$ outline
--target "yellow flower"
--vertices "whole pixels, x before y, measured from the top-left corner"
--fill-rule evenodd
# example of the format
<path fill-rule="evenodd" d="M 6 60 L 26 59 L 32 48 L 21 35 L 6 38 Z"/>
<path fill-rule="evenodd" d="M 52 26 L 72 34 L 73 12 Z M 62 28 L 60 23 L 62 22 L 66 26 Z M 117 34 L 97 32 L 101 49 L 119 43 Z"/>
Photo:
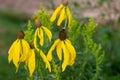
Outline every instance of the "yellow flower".
<path fill-rule="evenodd" d="M 32 43 L 30 43 L 30 49 L 28 53 L 29 54 L 27 60 L 26 59 L 26 64 L 29 70 L 30 74 L 31 77 L 35 69 L 35 56 L 34 47 Z"/>
<path fill-rule="evenodd" d="M 35 69 L 35 62 L 36 64 L 35 59 L 35 50 L 34 52 L 35 48 L 34 50 L 34 44 L 32 43 L 30 43 L 30 49 L 28 53 L 29 53 L 28 57 L 26 61 L 26 64 L 29 70 L 30 74 L 31 77 Z M 51 72 L 51 67 L 46 57 L 42 51 L 40 51 L 40 55 L 45 63 L 46 63 L 46 69 L 47 67 L 50 72 Z"/>
<path fill-rule="evenodd" d="M 70 25 L 72 16 L 70 11 L 67 5 L 68 5 L 68 2 L 64 2 L 66 3 L 62 4 L 58 7 L 57 7 L 52 16 L 50 19 L 51 22 L 55 21 L 56 18 L 59 13 L 60 13 L 59 20 L 58 18 L 57 25 L 60 26 L 62 22 L 62 21 L 66 19 L 67 17 L 69 22 L 68 21 L 68 25 Z"/>
<path fill-rule="evenodd" d="M 50 62 L 52 59 L 52 51 L 56 48 L 57 55 L 60 61 L 62 61 L 62 52 L 63 50 L 63 55 L 64 57 L 62 65 L 62 71 L 64 71 L 67 65 L 71 65 L 69 66 L 73 65 L 74 62 L 76 57 L 76 52 L 70 41 L 71 40 L 66 39 L 66 34 L 64 29 L 62 29 L 59 34 L 59 38 L 57 40 L 56 39 L 54 43 L 48 52 L 47 57 L 47 58 Z"/>
<path fill-rule="evenodd" d="M 27 41 L 24 40 L 24 32 L 22 30 L 18 32 L 18 37 L 13 43 L 10 48 L 8 52 L 8 56 L 9 64 L 12 60 L 14 64 L 17 70 L 18 70 L 19 64 L 19 63 L 25 61 L 27 59 L 29 48 L 30 50 L 29 43 L 28 45 Z"/>
<path fill-rule="evenodd" d="M 37 28 L 34 35 L 34 45 L 36 49 L 37 47 L 37 38 L 41 39 L 40 40 L 40 44 L 42 47 L 44 43 L 44 39 L 43 30 L 44 30 L 48 37 L 49 41 L 51 41 L 52 35 L 51 31 L 45 27 L 43 26 L 42 26 L 41 22 L 39 22 L 36 18 L 35 21 Z"/>

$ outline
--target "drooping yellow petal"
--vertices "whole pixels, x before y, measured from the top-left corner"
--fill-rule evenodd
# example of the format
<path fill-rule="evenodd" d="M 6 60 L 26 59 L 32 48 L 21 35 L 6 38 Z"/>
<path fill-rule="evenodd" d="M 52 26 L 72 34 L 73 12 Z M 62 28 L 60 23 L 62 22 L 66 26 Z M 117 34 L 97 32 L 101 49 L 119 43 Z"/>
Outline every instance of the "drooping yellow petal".
<path fill-rule="evenodd" d="M 57 41 L 56 39 L 54 43 L 48 52 L 47 57 L 48 61 L 51 61 L 52 59 L 52 52 L 55 48 L 59 42 L 60 40 L 58 38 Z"/>
<path fill-rule="evenodd" d="M 74 62 L 76 57 L 76 52 L 74 48 L 71 44 L 69 40 L 65 40 L 65 44 L 66 44 L 68 51 L 69 49 L 70 56 L 69 65 L 73 65 Z"/>
<path fill-rule="evenodd" d="M 40 43 L 42 47 L 44 43 L 44 41 L 43 30 L 40 28 L 40 32 L 41 36 Z"/>
<path fill-rule="evenodd" d="M 34 34 L 34 42 L 33 40 L 34 44 L 34 47 L 37 48 L 37 36 L 38 30 L 37 28 Z"/>
<path fill-rule="evenodd" d="M 63 4 L 61 4 L 54 12 L 51 18 L 50 19 L 51 22 L 53 22 L 56 18 L 57 15 L 60 11 L 63 6 Z"/>
<path fill-rule="evenodd" d="M 21 48 L 20 45 L 21 47 L 20 40 L 17 40 L 17 42 L 14 49 L 13 56 L 13 62 L 16 68 L 17 71 L 19 66 L 19 61 Z"/>
<path fill-rule="evenodd" d="M 65 40 L 70 44 L 71 44 L 71 41 L 68 39 Z"/>
<path fill-rule="evenodd" d="M 60 61 L 62 60 L 62 47 L 61 43 L 62 45 L 61 40 L 56 47 L 57 55 Z"/>
<path fill-rule="evenodd" d="M 42 51 L 41 49 L 40 51 L 40 55 L 45 63 L 46 64 L 46 68 L 48 68 L 49 72 L 51 72 L 51 68 L 50 63 L 49 63 L 47 58 Z"/>
<path fill-rule="evenodd" d="M 69 53 L 63 41 L 62 42 L 62 46 L 63 50 L 64 58 L 62 65 L 62 73 L 66 68 L 66 67 L 68 64 L 70 59 L 68 58 L 70 57 L 69 54 Z"/>
<path fill-rule="evenodd" d="M 43 46 L 44 42 L 43 31 L 40 27 L 38 31 L 38 36 L 40 40 L 40 45 Z"/>
<path fill-rule="evenodd" d="M 51 41 L 52 35 L 51 31 L 45 27 L 43 25 L 42 27 L 47 35 L 49 40 L 50 41 Z"/>
<path fill-rule="evenodd" d="M 30 49 L 29 54 L 30 54 L 28 58 L 28 67 L 30 74 L 31 77 L 35 69 L 35 56 L 34 49 Z"/>
<path fill-rule="evenodd" d="M 68 7 L 68 5 L 66 9 L 67 9 L 66 12 L 67 10 L 68 21 L 69 19 L 68 25 L 70 25 L 72 18 L 71 12 L 70 11 Z"/>
<path fill-rule="evenodd" d="M 62 22 L 65 18 L 66 17 L 65 10 L 65 6 L 61 11 L 60 16 L 58 20 L 57 25 L 60 26 Z"/>
<path fill-rule="evenodd" d="M 9 63 L 12 61 L 13 57 L 14 49 L 17 47 L 15 47 L 18 40 L 18 39 L 14 41 L 10 48 L 8 52 L 8 59 Z"/>
<path fill-rule="evenodd" d="M 28 56 L 28 52 L 30 48 L 28 42 L 23 39 L 21 41 L 21 49 L 22 47 L 21 53 L 20 62 L 24 62 L 27 58 Z"/>

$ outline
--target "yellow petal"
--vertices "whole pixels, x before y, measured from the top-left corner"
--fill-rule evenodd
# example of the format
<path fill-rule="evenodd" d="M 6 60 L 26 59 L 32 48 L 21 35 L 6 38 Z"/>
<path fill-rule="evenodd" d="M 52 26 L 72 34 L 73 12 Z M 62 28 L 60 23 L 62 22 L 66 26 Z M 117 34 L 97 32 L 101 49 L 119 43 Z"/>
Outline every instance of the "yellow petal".
<path fill-rule="evenodd" d="M 30 49 L 28 42 L 23 39 L 21 41 L 21 49 L 22 47 L 21 53 L 20 62 L 22 62 L 26 60 L 28 56 L 28 52 Z"/>
<path fill-rule="evenodd" d="M 38 30 L 37 28 L 34 34 L 34 42 L 33 40 L 34 44 L 34 47 L 37 48 L 37 36 Z"/>
<path fill-rule="evenodd" d="M 50 41 L 51 41 L 52 35 L 51 31 L 45 27 L 43 25 L 42 27 L 47 35 L 49 40 Z"/>
<path fill-rule="evenodd" d="M 66 67 L 68 64 L 70 59 L 69 58 L 69 53 L 63 41 L 62 42 L 62 46 L 63 50 L 64 58 L 62 65 L 62 73 L 66 68 Z"/>
<path fill-rule="evenodd" d="M 67 9 L 67 13 L 68 19 L 69 20 L 68 25 L 70 25 L 72 17 L 71 13 L 68 7 L 65 9 Z"/>
<path fill-rule="evenodd" d="M 41 50 L 40 51 L 40 55 L 45 63 L 46 64 L 46 68 L 48 68 L 49 72 L 51 72 L 51 68 L 50 63 L 49 63 L 47 58 Z"/>
<path fill-rule="evenodd" d="M 17 42 L 14 49 L 13 56 L 13 62 L 17 70 L 18 70 L 19 65 L 19 61 L 21 48 L 20 45 L 21 47 L 20 40 L 17 40 Z"/>
<path fill-rule="evenodd" d="M 60 11 L 63 6 L 63 4 L 61 4 L 54 12 L 51 18 L 50 19 L 51 22 L 53 22 L 56 18 L 57 15 Z"/>
<path fill-rule="evenodd" d="M 35 56 L 34 49 L 31 49 L 29 52 L 29 54 L 31 54 L 28 58 L 28 67 L 30 74 L 31 77 L 35 69 Z"/>
<path fill-rule="evenodd" d="M 71 44 L 69 40 L 66 40 L 65 43 L 67 47 L 68 51 L 69 49 L 70 56 L 69 65 L 73 65 L 74 62 L 76 57 L 76 52 L 74 48 Z"/>
<path fill-rule="evenodd" d="M 48 52 L 47 57 L 47 58 L 50 62 L 52 59 L 52 52 L 55 48 L 60 40 L 58 38 L 57 41 L 56 39 L 54 43 Z"/>
<path fill-rule="evenodd" d="M 67 39 L 66 40 L 70 45 L 71 43 L 71 41 Z"/>
<path fill-rule="evenodd" d="M 57 25 L 60 26 L 62 22 L 65 18 L 66 17 L 65 12 L 65 6 L 61 11 L 60 16 L 58 20 Z"/>
<path fill-rule="evenodd" d="M 60 61 L 62 60 L 62 49 L 61 40 L 56 47 L 57 55 Z"/>
<path fill-rule="evenodd" d="M 44 42 L 43 31 L 40 27 L 38 31 L 38 36 L 40 40 L 40 45 L 43 46 Z"/>
<path fill-rule="evenodd" d="M 13 58 L 13 54 L 14 50 L 16 47 L 15 47 L 18 40 L 18 39 L 14 41 L 10 48 L 8 52 L 8 58 L 9 64 L 11 62 Z"/>

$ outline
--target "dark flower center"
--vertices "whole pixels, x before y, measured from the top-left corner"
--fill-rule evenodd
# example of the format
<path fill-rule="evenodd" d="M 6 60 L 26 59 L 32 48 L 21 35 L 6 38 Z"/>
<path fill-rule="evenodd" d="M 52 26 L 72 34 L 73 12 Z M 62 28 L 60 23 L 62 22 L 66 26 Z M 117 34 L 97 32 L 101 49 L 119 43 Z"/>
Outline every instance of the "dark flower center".
<path fill-rule="evenodd" d="M 66 34 L 65 29 L 62 29 L 59 34 L 60 41 L 61 40 L 65 40 L 66 38 Z"/>
<path fill-rule="evenodd" d="M 42 26 L 42 24 L 38 19 L 34 19 L 37 29 L 38 28 Z"/>
<path fill-rule="evenodd" d="M 62 4 L 65 6 L 69 5 L 68 4 L 68 1 L 66 1 Z"/>
<path fill-rule="evenodd" d="M 20 30 L 17 35 L 18 39 L 23 39 L 25 35 L 23 31 L 24 30 Z"/>
<path fill-rule="evenodd" d="M 30 42 L 29 44 L 31 49 L 34 49 L 34 45 L 33 42 Z"/>

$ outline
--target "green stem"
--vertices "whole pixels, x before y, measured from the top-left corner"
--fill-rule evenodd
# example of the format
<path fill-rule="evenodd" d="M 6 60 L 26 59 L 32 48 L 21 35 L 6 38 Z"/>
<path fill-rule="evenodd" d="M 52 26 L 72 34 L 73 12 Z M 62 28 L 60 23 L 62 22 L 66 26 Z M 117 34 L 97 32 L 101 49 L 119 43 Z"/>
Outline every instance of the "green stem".
<path fill-rule="evenodd" d="M 68 31 L 68 24 L 67 26 L 68 22 L 68 17 L 67 19 L 66 17 L 65 22 L 63 29 L 67 30 L 66 31 L 67 34 Z"/>
<path fill-rule="evenodd" d="M 96 60 L 96 72 L 94 78 L 94 80 L 98 80 L 99 70 L 99 65 L 97 61 L 97 57 Z"/>
<path fill-rule="evenodd" d="M 55 80 L 61 80 L 60 77 L 60 68 L 61 67 L 57 66 L 56 78 Z"/>
<path fill-rule="evenodd" d="M 29 76 L 28 75 L 27 80 L 33 80 L 33 78 Z"/>
<path fill-rule="evenodd" d="M 84 54 L 86 55 L 84 55 L 85 57 L 83 61 L 82 68 L 82 70 L 79 75 L 80 77 L 84 76 L 81 74 L 84 72 L 85 66 L 87 63 L 88 56 L 88 52 L 87 50 Z"/>
<path fill-rule="evenodd" d="M 36 69 L 36 75 L 35 79 L 37 80 L 41 79 L 39 80 L 44 80 L 43 73 L 42 75 L 42 71 L 41 68 L 42 70 L 41 65 L 41 59 L 39 55 L 37 55 L 36 62 L 36 66 L 37 64 Z M 40 50 L 39 51 L 40 53 Z"/>
<path fill-rule="evenodd" d="M 54 1 L 52 0 L 50 0 L 52 7 L 53 9 L 55 6 Z"/>
<path fill-rule="evenodd" d="M 89 54 L 88 56 L 89 51 L 89 47 L 86 41 L 89 40 L 84 36 L 85 39 L 84 40 L 85 45 L 84 43 L 85 47 L 85 51 L 86 50 L 84 54 L 85 57 L 84 58 L 82 66 L 82 70 L 80 74 L 79 75 L 80 77 L 84 76 L 81 74 L 83 73 L 88 60 Z"/>
<path fill-rule="evenodd" d="M 56 62 L 52 61 L 52 64 L 54 73 L 53 76 L 54 74 L 53 79 L 56 80 L 61 80 L 60 74 L 61 72 L 61 64 L 60 66 L 54 63 Z"/>
<path fill-rule="evenodd" d="M 64 28 L 67 28 L 67 21 L 68 21 L 66 17 L 65 22 Z"/>

